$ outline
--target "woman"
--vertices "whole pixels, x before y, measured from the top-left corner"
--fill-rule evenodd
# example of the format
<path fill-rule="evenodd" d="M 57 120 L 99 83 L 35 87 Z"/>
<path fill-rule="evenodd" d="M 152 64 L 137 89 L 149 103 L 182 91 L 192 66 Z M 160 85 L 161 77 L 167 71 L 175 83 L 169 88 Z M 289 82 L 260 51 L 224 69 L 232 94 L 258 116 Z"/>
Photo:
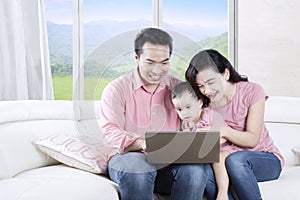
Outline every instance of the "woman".
<path fill-rule="evenodd" d="M 243 200 L 251 200 L 262 199 L 257 182 L 272 180 L 277 179 L 281 172 L 284 160 L 278 149 L 274 144 L 264 123 L 264 115 L 265 101 L 268 97 L 260 85 L 252 82 L 248 82 L 248 78 L 244 76 L 239 75 L 227 59 L 215 50 L 204 50 L 195 55 L 192 59 L 186 72 L 185 76 L 187 80 L 193 87 L 199 97 L 203 99 L 204 103 L 213 113 L 211 124 L 214 126 L 221 126 L 221 139 L 222 143 L 226 143 L 227 150 L 230 154 L 226 160 L 226 167 L 229 178 L 239 198 Z M 214 174 L 211 168 L 209 175 L 209 180 L 206 189 L 206 194 L 208 199 L 215 199 L 217 194 L 216 184 Z M 222 115 L 222 119 L 220 122 L 220 117 L 215 117 Z"/>

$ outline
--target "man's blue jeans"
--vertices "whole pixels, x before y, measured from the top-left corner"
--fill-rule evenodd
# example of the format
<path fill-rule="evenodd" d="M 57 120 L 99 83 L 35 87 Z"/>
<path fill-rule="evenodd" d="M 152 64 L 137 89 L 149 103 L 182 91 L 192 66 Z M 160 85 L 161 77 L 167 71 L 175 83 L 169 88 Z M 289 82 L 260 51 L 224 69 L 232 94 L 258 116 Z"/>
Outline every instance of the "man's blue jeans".
<path fill-rule="evenodd" d="M 165 177 L 162 175 L 157 177 L 157 166 L 151 165 L 146 161 L 146 157 L 143 153 L 135 152 L 128 153 L 114 155 L 109 162 L 108 170 L 110 178 L 119 185 L 120 196 L 122 200 L 153 200 L 153 193 L 156 185 L 162 186 L 165 184 L 158 184 L 162 181 L 170 180 L 172 187 L 171 188 L 155 188 L 160 191 L 165 190 L 171 192 L 170 197 L 173 200 L 201 200 L 203 195 L 207 180 L 207 170 L 210 166 L 207 164 L 181 164 L 183 165 L 175 164 L 169 165 L 170 173 L 172 177 Z"/>
<path fill-rule="evenodd" d="M 280 161 L 274 154 L 265 152 L 240 151 L 230 154 L 226 160 L 226 166 L 230 181 L 237 195 L 240 200 L 260 200 L 262 199 L 260 191 L 257 182 L 261 182 L 266 181 L 273 180 L 278 178 L 281 172 L 281 165 Z M 212 168 L 208 169 L 208 179 L 207 186 L 205 192 L 208 200 L 215 199 L 217 192 L 217 188 Z M 229 198 L 232 199 L 231 193 Z"/>

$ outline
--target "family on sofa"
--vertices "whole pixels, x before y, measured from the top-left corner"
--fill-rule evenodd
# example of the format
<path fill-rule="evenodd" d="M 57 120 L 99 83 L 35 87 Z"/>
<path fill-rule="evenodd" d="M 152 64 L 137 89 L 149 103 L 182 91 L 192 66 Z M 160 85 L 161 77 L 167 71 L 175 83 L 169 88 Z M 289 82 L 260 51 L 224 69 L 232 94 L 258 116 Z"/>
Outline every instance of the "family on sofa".
<path fill-rule="evenodd" d="M 103 92 L 101 101 L 14 101 L 0 102 L 0 154 L 1 158 L 0 171 L 0 198 L 9 200 L 18 199 L 93 199 L 152 199 L 156 198 L 181 199 L 218 199 L 300 199 L 296 188 L 300 187 L 299 152 L 299 115 L 295 110 L 300 104 L 298 98 L 269 98 L 259 84 L 248 81 L 247 77 L 239 75 L 225 57 L 215 50 L 203 50 L 196 54 L 190 62 L 185 75 L 186 79 L 202 102 L 197 109 L 208 113 L 207 118 L 208 127 L 218 128 L 221 133 L 221 150 L 228 154 L 217 170 L 210 164 L 172 164 L 162 169 L 146 161 L 146 148 L 144 135 L 145 131 L 178 131 L 182 125 L 179 113 L 188 107 L 174 106 L 171 97 L 172 88 L 183 81 L 168 74 L 173 45 L 172 37 L 165 31 L 155 28 L 145 28 L 137 35 L 134 46 L 137 68 L 131 73 L 125 75 L 109 83 Z M 202 130 L 196 123 L 185 123 L 189 129 Z M 276 192 L 285 187 L 291 191 Z M 182 120 L 188 120 L 188 116 Z M 273 132 L 275 137 L 273 142 Z"/>
<path fill-rule="evenodd" d="M 273 142 L 264 123 L 264 113 L 265 101 L 268 97 L 260 85 L 248 81 L 247 77 L 239 75 L 230 64 L 228 60 L 215 50 L 205 50 L 200 52 L 193 57 L 186 71 L 186 79 L 196 92 L 198 98 L 202 100 L 204 108 L 211 110 L 213 115 L 222 114 L 223 120 L 212 120 L 210 125 L 221 129 L 221 143 L 224 147 L 223 151 L 227 151 L 226 165 L 213 172 L 210 164 L 171 164 L 167 168 L 157 169 L 147 162 L 145 154 L 146 148 L 144 135 L 145 131 L 163 131 L 180 129 L 180 120 L 174 108 L 170 98 L 172 88 L 182 81 L 168 74 L 170 58 L 173 49 L 172 38 L 167 32 L 154 28 L 145 28 L 137 36 L 134 43 L 135 57 L 137 68 L 131 73 L 125 75 L 111 82 L 102 93 L 101 118 L 101 127 L 105 138 L 120 149 L 121 153 L 112 156 L 108 164 L 109 177 L 118 184 L 121 199 L 153 199 L 153 191 L 158 193 L 169 194 L 171 199 L 199 199 L 204 195 L 209 199 L 233 199 L 232 192 L 228 191 L 229 179 L 240 199 L 262 199 L 257 182 L 277 179 L 281 172 L 284 160 L 278 149 Z M 166 184 L 166 179 L 172 183 Z"/>

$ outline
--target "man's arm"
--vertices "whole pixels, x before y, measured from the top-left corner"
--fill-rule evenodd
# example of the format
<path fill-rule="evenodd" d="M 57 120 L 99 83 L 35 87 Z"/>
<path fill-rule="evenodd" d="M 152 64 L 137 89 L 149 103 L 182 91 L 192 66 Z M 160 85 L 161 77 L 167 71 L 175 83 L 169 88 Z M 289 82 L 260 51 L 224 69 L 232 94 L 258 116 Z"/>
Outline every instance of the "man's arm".
<path fill-rule="evenodd" d="M 135 140 L 141 136 L 134 133 L 128 132 L 124 129 L 126 119 L 125 118 L 125 110 L 126 104 L 124 92 L 126 92 L 120 87 L 118 87 L 118 84 L 109 84 L 104 90 L 102 94 L 101 105 L 100 110 L 101 120 L 100 120 L 102 132 L 104 137 L 109 140 L 110 144 L 117 146 L 121 151 L 125 151 L 127 147 L 134 143 Z"/>

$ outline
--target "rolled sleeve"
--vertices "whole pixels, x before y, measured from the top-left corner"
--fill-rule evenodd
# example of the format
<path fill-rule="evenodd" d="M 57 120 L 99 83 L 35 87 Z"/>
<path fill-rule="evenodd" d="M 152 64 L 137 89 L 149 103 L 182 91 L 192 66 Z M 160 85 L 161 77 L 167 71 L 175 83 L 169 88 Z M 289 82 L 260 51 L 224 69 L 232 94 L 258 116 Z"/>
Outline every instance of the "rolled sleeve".
<path fill-rule="evenodd" d="M 103 92 L 102 97 L 100 110 L 101 118 L 101 122 L 100 122 L 103 135 L 111 144 L 117 147 L 122 151 L 136 140 L 140 136 L 134 133 L 129 132 L 124 130 L 125 120 L 125 100 L 122 99 L 122 92 L 116 87 L 112 84 L 107 86 Z"/>

